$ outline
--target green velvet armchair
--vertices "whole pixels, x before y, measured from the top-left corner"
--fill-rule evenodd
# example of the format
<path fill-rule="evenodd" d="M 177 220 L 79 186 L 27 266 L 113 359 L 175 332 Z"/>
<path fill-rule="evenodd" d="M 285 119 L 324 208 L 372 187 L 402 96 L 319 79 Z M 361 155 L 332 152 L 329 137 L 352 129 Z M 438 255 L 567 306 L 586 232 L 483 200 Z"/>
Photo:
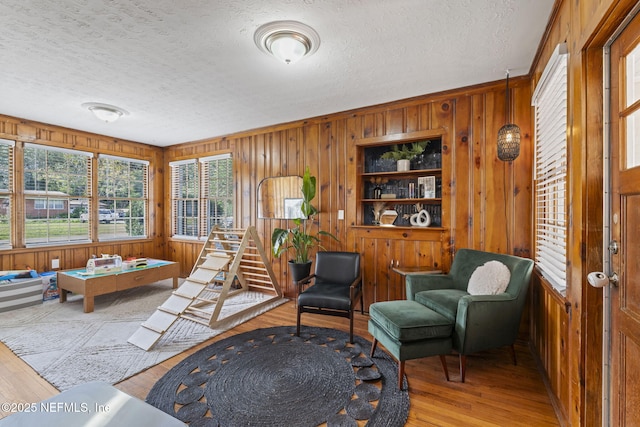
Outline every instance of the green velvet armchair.
<path fill-rule="evenodd" d="M 523 309 L 534 263 L 530 259 L 469 249 L 461 249 L 456 252 L 449 274 L 427 275 L 411 275 L 406 277 L 407 299 L 416 301 L 444 316 L 454 323 L 452 342 L 453 349 L 459 353 L 461 382 L 465 381 L 466 355 L 509 345 L 514 364 L 516 364 L 514 344 L 517 337 Z M 505 292 L 493 295 L 470 295 L 467 291 L 469 280 L 476 268 L 492 260 L 498 261 L 507 266 L 510 272 L 510 278 Z"/>

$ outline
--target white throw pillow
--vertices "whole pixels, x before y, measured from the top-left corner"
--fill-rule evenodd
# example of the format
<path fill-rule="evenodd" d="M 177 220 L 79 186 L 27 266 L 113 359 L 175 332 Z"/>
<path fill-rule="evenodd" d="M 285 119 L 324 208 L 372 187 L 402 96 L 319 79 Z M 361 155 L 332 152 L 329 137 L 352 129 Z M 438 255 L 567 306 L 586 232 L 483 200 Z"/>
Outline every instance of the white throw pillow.
<path fill-rule="evenodd" d="M 482 266 L 477 267 L 469 279 L 467 292 L 472 295 L 493 295 L 505 292 L 510 280 L 510 271 L 506 265 L 498 261 L 489 261 Z"/>

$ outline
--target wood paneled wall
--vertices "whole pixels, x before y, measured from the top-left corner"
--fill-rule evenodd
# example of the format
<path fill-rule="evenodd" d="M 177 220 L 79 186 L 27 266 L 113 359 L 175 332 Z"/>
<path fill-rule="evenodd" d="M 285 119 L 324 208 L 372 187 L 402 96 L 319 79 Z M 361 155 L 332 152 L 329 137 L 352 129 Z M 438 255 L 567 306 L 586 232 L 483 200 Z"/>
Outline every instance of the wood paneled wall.
<path fill-rule="evenodd" d="M 354 186 L 355 172 L 354 143 L 357 139 L 430 129 L 445 126 L 448 134 L 451 175 L 447 190 L 451 195 L 448 212 L 443 220 L 446 231 L 438 239 L 442 244 L 428 253 L 453 253 L 458 246 L 528 255 L 530 251 L 530 117 L 529 110 L 530 86 L 527 78 L 511 79 L 513 121 L 523 129 L 522 155 L 512 164 L 497 160 L 495 142 L 498 129 L 505 123 L 504 83 L 500 82 L 419 97 L 207 140 L 181 144 L 166 149 L 0 115 L 0 137 L 17 141 L 17 151 L 26 142 L 150 160 L 150 235 L 148 239 L 125 242 L 97 242 L 77 245 L 31 248 L 16 248 L 0 252 L 0 269 L 20 269 L 28 266 L 43 272 L 50 269 L 51 259 L 58 258 L 62 269 L 82 267 L 93 253 L 117 253 L 123 256 L 166 257 L 180 262 L 182 275 L 188 275 L 201 248 L 201 242 L 171 239 L 168 162 L 228 152 L 234 154 L 236 193 L 235 220 L 238 227 L 256 225 L 267 248 L 272 230 L 287 225 L 283 220 L 257 219 L 256 190 L 261 179 L 271 176 L 301 175 L 307 165 L 317 177 L 319 191 L 314 203 L 321 211 L 316 226 L 335 234 L 341 242 L 325 241 L 326 248 L 351 250 L 357 246 L 357 236 L 351 227 L 355 220 Z M 288 280 L 286 259 L 274 260 L 274 268 L 286 293 L 291 296 L 295 292 Z M 345 220 L 338 220 L 337 210 L 345 210 Z M 441 265 L 447 265 L 440 255 L 432 258 Z M 498 230 L 493 224 L 502 224 Z"/>
<path fill-rule="evenodd" d="M 150 161 L 149 172 L 150 179 L 149 192 L 149 238 L 132 241 L 115 241 L 95 242 L 76 245 L 34 247 L 30 248 L 16 246 L 10 250 L 0 250 L 0 270 L 7 270 L 32 268 L 40 272 L 51 270 L 51 259 L 59 259 L 60 269 L 67 269 L 84 267 L 91 254 L 109 253 L 124 256 L 141 256 L 161 258 L 166 257 L 166 244 L 164 224 L 165 219 L 164 198 L 164 154 L 161 148 L 134 142 L 115 139 L 64 128 L 4 116 L 0 116 L 0 138 L 16 141 L 16 155 L 20 158 L 23 145 L 26 142 L 58 147 L 146 160 Z M 13 206 L 14 224 L 22 225 L 24 218 L 17 218 L 23 210 L 20 206 Z M 22 171 L 18 166 L 14 172 L 19 177 Z M 22 235 L 22 230 L 16 230 L 18 235 Z M 22 188 L 17 188 L 18 193 L 22 192 Z"/>
<path fill-rule="evenodd" d="M 586 276 L 589 272 L 602 270 L 603 244 L 603 121 L 603 46 L 637 2 L 633 0 L 557 0 L 546 32 L 533 65 L 531 85 L 533 91 L 552 52 L 559 43 L 567 42 L 569 56 L 568 78 L 569 82 L 568 119 L 569 172 L 568 179 L 570 226 L 568 232 L 568 285 L 566 297 L 560 296 L 538 275 L 533 282 L 531 342 L 544 371 L 563 425 L 603 426 L 602 397 L 603 291 L 588 286 Z"/>
<path fill-rule="evenodd" d="M 496 139 L 499 128 L 506 123 L 505 92 L 504 81 L 339 113 L 208 140 L 174 146 L 167 150 L 166 162 L 229 151 L 234 157 L 236 202 L 235 220 L 238 227 L 256 226 L 268 250 L 272 230 L 276 227 L 286 227 L 286 220 L 257 219 L 256 190 L 261 180 L 269 176 L 301 175 L 307 165 L 316 177 L 319 191 L 314 203 L 320 211 L 315 227 L 332 232 L 339 238 L 340 244 L 328 239 L 323 243 L 327 249 L 353 250 L 359 247 L 358 234 L 353 227 L 355 220 L 355 143 L 358 139 L 444 127 L 447 134 L 449 163 L 451 180 L 443 185 L 451 195 L 443 225 L 446 229 L 441 239 L 445 253 L 450 254 L 457 248 L 467 247 L 529 256 L 531 245 L 531 197 L 530 86 L 528 78 L 515 78 L 510 81 L 512 120 L 521 127 L 523 137 L 520 157 L 512 163 L 504 163 L 497 159 Z M 189 272 L 200 249 L 200 242 L 170 239 L 168 243 L 170 257 L 181 262 L 183 274 Z M 285 258 L 273 260 L 274 270 L 285 293 L 290 297 L 296 294 L 289 277 Z M 441 247 L 428 251 L 439 254 L 433 258 L 442 265 Z M 338 220 L 338 210 L 345 210 L 345 220 Z M 395 280 L 392 276 L 379 280 Z M 167 195 L 164 203 L 168 206 L 169 200 Z M 381 259 L 369 262 L 386 262 Z M 167 223 L 166 233 L 171 232 Z M 167 173 L 165 185 L 169 185 Z"/>

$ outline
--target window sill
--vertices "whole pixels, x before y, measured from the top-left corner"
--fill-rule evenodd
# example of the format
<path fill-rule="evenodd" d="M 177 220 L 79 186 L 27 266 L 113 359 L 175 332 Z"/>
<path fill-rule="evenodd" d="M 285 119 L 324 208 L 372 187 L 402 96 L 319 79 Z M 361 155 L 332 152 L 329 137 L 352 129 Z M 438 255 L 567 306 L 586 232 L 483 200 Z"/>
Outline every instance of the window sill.
<path fill-rule="evenodd" d="M 194 236 L 190 236 L 174 235 L 169 238 L 170 241 L 176 241 L 197 242 L 201 242 L 207 238 L 203 238 Z"/>
<path fill-rule="evenodd" d="M 562 289 L 557 288 L 552 285 L 542 274 L 538 268 L 536 267 L 534 271 L 542 286 L 549 295 L 558 303 L 566 306 L 569 302 L 566 297 L 566 287 Z"/>

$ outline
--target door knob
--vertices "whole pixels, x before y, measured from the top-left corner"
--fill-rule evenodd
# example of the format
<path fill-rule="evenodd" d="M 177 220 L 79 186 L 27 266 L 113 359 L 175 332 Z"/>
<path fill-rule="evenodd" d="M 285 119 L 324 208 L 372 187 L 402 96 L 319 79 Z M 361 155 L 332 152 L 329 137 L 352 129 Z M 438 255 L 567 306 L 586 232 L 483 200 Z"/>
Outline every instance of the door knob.
<path fill-rule="evenodd" d="M 588 274 L 587 278 L 590 285 L 597 288 L 602 288 L 610 283 L 614 286 L 618 286 L 618 275 L 614 272 L 611 276 L 607 276 L 604 272 L 592 272 Z"/>

